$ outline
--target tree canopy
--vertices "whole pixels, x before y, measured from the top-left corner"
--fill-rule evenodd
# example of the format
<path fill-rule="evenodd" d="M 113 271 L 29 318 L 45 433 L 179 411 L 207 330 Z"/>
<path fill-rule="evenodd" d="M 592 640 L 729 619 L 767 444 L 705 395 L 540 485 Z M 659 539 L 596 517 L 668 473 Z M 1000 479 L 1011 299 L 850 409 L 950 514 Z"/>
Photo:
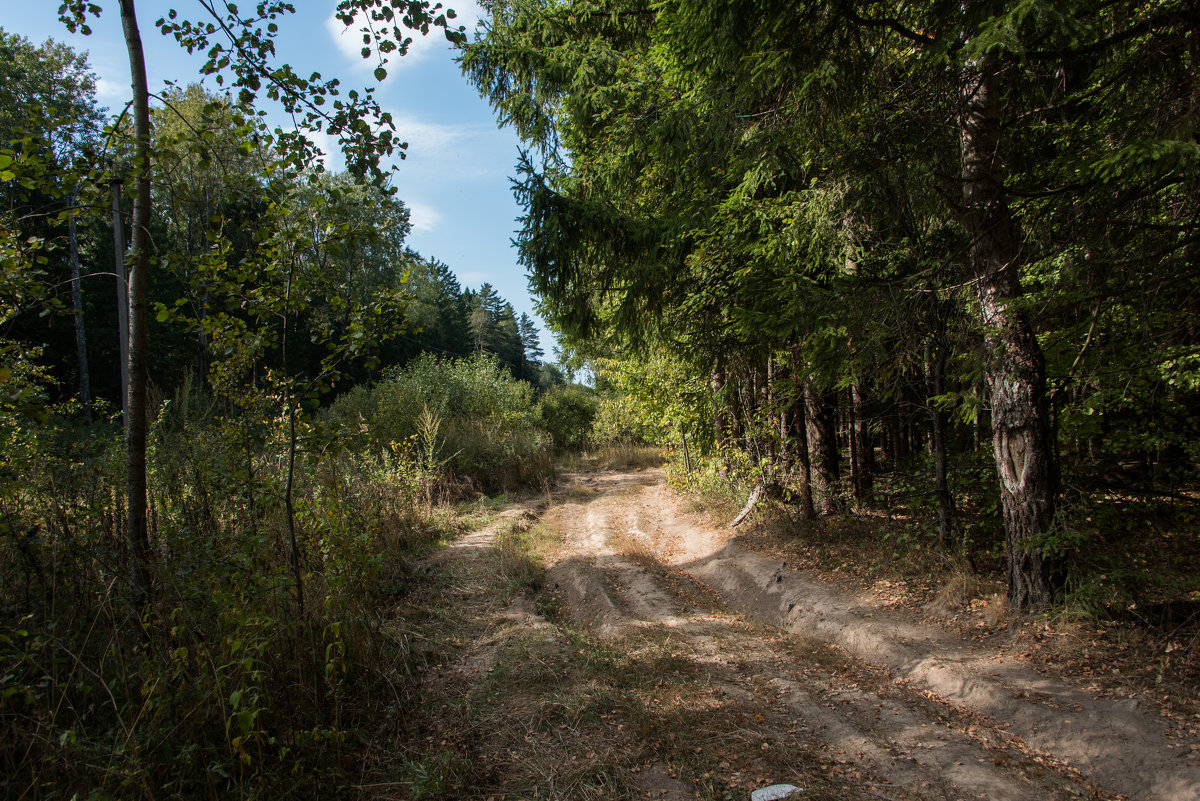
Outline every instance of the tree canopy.
<path fill-rule="evenodd" d="M 464 48 L 464 72 L 532 148 L 518 166 L 517 193 L 527 212 L 517 242 L 551 320 L 582 349 L 661 350 L 714 377 L 718 441 L 726 406 L 744 435 L 756 415 L 807 417 L 809 430 L 772 422 L 777 459 L 806 447 L 815 457 L 801 479 L 827 485 L 839 475 L 826 424 L 839 391 L 858 427 L 849 451 L 858 475 L 869 469 L 873 437 L 896 438 L 890 416 L 923 429 L 944 449 L 948 423 L 990 421 L 1009 562 L 1010 599 L 1019 607 L 1044 606 L 1062 590 L 1060 480 L 1063 470 L 1095 476 L 1107 465 L 1138 453 L 1153 463 L 1195 450 L 1195 404 L 1188 388 L 1192 351 L 1197 172 L 1192 120 L 1194 30 L 1185 3 L 1147 3 L 1123 8 L 1054 4 L 654 3 L 608 2 L 496 2 L 486 35 Z M 1133 406 L 1157 422 L 1129 429 Z M 902 411 L 913 400 L 928 410 L 927 423 Z M 943 491 L 943 525 L 950 526 L 952 497 Z"/>

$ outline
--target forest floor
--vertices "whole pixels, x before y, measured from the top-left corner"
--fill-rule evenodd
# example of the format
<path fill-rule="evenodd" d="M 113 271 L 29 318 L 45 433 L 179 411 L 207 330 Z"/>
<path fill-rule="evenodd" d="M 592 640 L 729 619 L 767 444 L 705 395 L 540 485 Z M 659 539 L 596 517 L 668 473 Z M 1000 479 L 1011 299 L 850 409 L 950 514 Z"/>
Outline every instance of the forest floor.
<path fill-rule="evenodd" d="M 395 610 L 424 648 L 414 705 L 377 745 L 370 787 L 386 798 L 557 799 L 749 799 L 753 789 L 779 783 L 797 785 L 809 799 L 1200 799 L 1200 743 L 1193 706 L 1174 704 L 1152 675 L 1124 676 L 1101 644 L 1087 651 L 1088 633 L 1075 630 L 1071 649 L 1036 646 L 1061 635 L 1049 622 L 1007 614 L 996 598 L 968 598 L 960 614 L 913 602 L 901 582 L 853 580 L 809 569 L 802 554 L 768 527 L 742 532 L 693 510 L 666 486 L 662 470 L 569 473 L 547 494 L 494 511 L 488 524 L 440 552 L 425 566 L 425 578 Z"/>

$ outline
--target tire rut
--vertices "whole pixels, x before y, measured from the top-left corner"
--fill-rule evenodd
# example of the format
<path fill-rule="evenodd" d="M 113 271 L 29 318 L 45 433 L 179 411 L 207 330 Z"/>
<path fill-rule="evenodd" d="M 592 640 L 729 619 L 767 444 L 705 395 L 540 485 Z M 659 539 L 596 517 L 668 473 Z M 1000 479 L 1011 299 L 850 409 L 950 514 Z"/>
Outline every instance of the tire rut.
<path fill-rule="evenodd" d="M 940 799 L 1025 799 L 1105 797 L 1104 793 L 1066 766 L 1031 750 L 1001 726 L 931 697 L 918 685 L 892 682 L 887 672 L 847 657 L 806 632 L 787 632 L 742 618 L 756 610 L 726 603 L 744 595 L 715 580 L 715 574 L 737 576 L 737 571 L 718 571 L 715 561 L 700 570 L 693 561 L 679 561 L 678 540 L 692 537 L 711 547 L 718 537 L 680 518 L 660 483 L 643 481 L 615 482 L 611 489 L 584 504 L 568 504 L 551 511 L 564 533 L 563 556 L 548 569 L 549 584 L 558 591 L 569 615 L 604 638 L 615 639 L 651 632 L 685 645 L 692 663 L 710 685 L 729 697 L 759 708 L 752 733 L 730 731 L 728 736 L 761 737 L 763 751 L 822 753 L 831 769 L 848 771 L 885 798 Z M 764 590 L 743 574 L 737 581 L 754 584 L 756 598 L 790 581 L 785 568 L 775 563 Z"/>
<path fill-rule="evenodd" d="M 912 799 L 1051 799 L 1055 797 L 1132 797 L 1136 799 L 1196 799 L 1194 765 L 1178 765 L 1130 747 L 1129 737 L 1159 736 L 1143 716 L 1015 666 L 999 666 L 967 652 L 944 634 L 876 609 L 853 609 L 854 602 L 779 563 L 682 514 L 658 477 L 638 475 L 607 481 L 604 492 L 587 501 L 559 506 L 550 511 L 565 534 L 563 554 L 547 573 L 572 618 L 606 638 L 619 639 L 636 632 L 654 632 L 688 646 L 692 662 L 713 686 L 760 709 L 762 749 L 805 749 L 823 753 L 885 797 Z M 1117 747 L 1127 752 L 1116 767 L 1100 765 Z M 1079 764 L 1104 788 L 1075 769 Z"/>

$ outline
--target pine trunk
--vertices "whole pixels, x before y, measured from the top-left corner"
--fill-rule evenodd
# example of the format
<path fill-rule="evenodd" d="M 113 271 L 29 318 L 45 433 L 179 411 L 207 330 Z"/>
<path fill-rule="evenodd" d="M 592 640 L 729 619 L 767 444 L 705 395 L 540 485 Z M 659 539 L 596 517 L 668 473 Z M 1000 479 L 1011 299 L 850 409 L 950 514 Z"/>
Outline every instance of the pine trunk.
<path fill-rule="evenodd" d="M 119 350 L 119 374 L 122 412 L 125 419 L 128 414 L 128 348 L 129 344 L 128 325 L 128 307 L 129 295 L 126 271 L 123 216 L 121 206 L 122 181 L 114 175 L 111 185 L 112 203 L 114 255 L 114 270 L 116 277 L 116 298 Z"/>
<path fill-rule="evenodd" d="M 69 194 L 70 214 L 68 219 L 69 235 L 69 253 L 71 265 L 71 276 L 72 300 L 74 315 L 74 324 L 79 374 L 79 395 L 86 421 L 91 422 L 91 394 L 85 325 L 82 298 L 81 271 L 75 213 L 78 196 L 78 185 Z"/>
<path fill-rule="evenodd" d="M 835 494 L 838 475 L 838 455 L 836 439 L 836 393 L 820 393 L 810 379 L 805 384 L 805 398 L 807 417 L 807 432 L 813 506 L 817 514 L 824 516 L 834 513 L 837 507 Z"/>
<path fill-rule="evenodd" d="M 873 479 L 875 470 L 874 445 L 870 430 L 867 395 L 860 383 L 856 383 L 851 388 L 851 397 L 854 419 L 852 436 L 857 463 L 855 473 L 855 486 L 857 499 L 860 503 L 869 504 L 873 494 Z"/>
<path fill-rule="evenodd" d="M 948 458 L 946 436 L 946 414 L 938 404 L 927 400 L 927 405 L 932 421 L 932 444 L 934 452 L 935 478 L 939 540 L 943 549 L 949 549 L 953 542 L 956 528 L 954 500 L 949 488 L 948 473 Z M 938 397 L 945 394 L 945 366 L 946 356 L 944 344 L 938 342 L 936 354 L 927 354 L 927 368 L 930 397 Z"/>
<path fill-rule="evenodd" d="M 1056 488 L 1047 410 L 1045 365 L 1041 349 L 1028 319 L 1018 303 L 1022 290 L 1019 279 L 1020 235 L 1008 207 L 1003 187 L 1003 168 L 997 155 L 1001 128 L 996 56 L 986 55 L 964 69 L 962 90 L 961 151 L 966 230 L 971 240 L 970 257 L 975 276 L 990 357 L 984 372 L 990 398 L 994 454 L 999 478 L 1005 530 L 1009 601 L 1014 607 L 1026 610 L 1050 605 L 1061 587 L 1061 567 L 1034 543 L 1049 531 L 1055 510 Z"/>
<path fill-rule="evenodd" d="M 799 479 L 798 493 L 801 517 L 805 520 L 812 520 L 816 518 L 811 483 L 811 472 L 806 425 L 805 395 L 804 390 L 805 382 L 799 369 L 799 347 L 793 345 L 791 355 L 790 374 L 792 386 L 792 399 L 781 423 L 784 429 L 784 440 L 788 445 L 788 453 L 795 455 L 796 463 L 793 472 Z"/>
<path fill-rule="evenodd" d="M 714 405 L 714 437 L 719 474 L 722 479 L 728 480 L 728 472 L 723 459 L 723 451 L 726 443 L 728 426 L 723 398 L 723 391 L 725 383 L 725 375 L 719 362 L 714 362 L 711 383 Z"/>

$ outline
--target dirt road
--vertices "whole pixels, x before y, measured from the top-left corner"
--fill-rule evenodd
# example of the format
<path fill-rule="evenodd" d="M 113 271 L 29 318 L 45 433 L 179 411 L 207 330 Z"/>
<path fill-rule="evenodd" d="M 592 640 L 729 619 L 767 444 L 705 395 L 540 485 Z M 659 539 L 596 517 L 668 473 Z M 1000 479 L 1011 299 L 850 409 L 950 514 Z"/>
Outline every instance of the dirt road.
<path fill-rule="evenodd" d="M 541 687 L 554 682 L 556 702 L 533 681 L 523 704 L 496 710 L 494 720 L 514 720 L 534 706 L 558 703 L 570 711 L 556 729 L 543 718 L 521 724 L 527 747 L 558 754 L 559 763 L 586 762 L 593 778 L 571 785 L 533 782 L 548 797 L 748 798 L 753 788 L 784 781 L 805 788 L 808 798 L 968 799 L 1126 798 L 1149 801 L 1200 799 L 1200 759 L 1193 747 L 1170 738 L 1161 721 L 1132 702 L 1107 700 L 1043 675 L 1002 654 L 981 652 L 945 631 L 814 580 L 742 545 L 730 530 L 689 514 L 665 485 L 661 470 L 631 473 L 604 472 L 572 476 L 542 515 L 543 525 L 561 536 L 548 559 L 541 609 L 521 598 L 504 612 L 491 635 L 438 675 L 455 675 L 460 696 L 484 699 L 480 682 L 504 663 L 507 671 L 544 669 Z M 585 654 L 579 643 L 591 636 L 625 674 L 580 702 L 580 681 L 602 684 L 596 673 L 576 673 L 568 684 L 565 658 Z M 473 744 L 473 759 L 493 760 L 496 776 L 506 770 L 553 771 L 522 751 L 515 735 L 504 747 Z M 496 644 L 522 632 L 523 644 L 507 663 L 496 651 Z M 625 762 L 614 756 L 602 767 L 596 751 L 637 751 Z M 461 545 L 490 548 L 488 531 Z M 547 616 L 580 633 L 571 642 Z M 565 747 L 567 730 L 584 743 L 575 749 Z M 655 651 L 655 660 L 629 657 Z"/>

